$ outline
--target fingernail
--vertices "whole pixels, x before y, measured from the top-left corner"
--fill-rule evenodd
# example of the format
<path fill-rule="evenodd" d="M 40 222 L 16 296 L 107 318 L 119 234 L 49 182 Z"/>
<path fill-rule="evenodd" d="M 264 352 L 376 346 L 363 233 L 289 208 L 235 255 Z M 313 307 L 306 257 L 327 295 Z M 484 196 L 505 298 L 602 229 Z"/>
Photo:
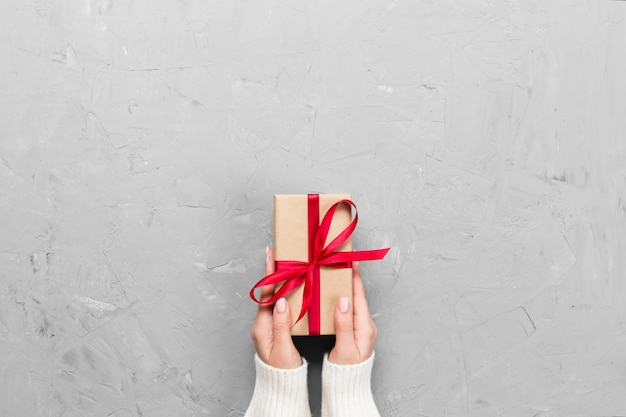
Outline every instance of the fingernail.
<path fill-rule="evenodd" d="M 269 246 L 266 246 L 266 263 L 269 262 L 270 258 L 270 250 Z"/>
<path fill-rule="evenodd" d="M 347 313 L 348 312 L 350 303 L 348 298 L 344 297 L 341 297 L 339 301 L 339 308 L 340 312 L 345 313 Z"/>
<path fill-rule="evenodd" d="M 278 313 L 283 313 L 286 311 L 287 303 L 284 297 L 282 298 L 280 298 L 276 303 L 276 309 Z"/>

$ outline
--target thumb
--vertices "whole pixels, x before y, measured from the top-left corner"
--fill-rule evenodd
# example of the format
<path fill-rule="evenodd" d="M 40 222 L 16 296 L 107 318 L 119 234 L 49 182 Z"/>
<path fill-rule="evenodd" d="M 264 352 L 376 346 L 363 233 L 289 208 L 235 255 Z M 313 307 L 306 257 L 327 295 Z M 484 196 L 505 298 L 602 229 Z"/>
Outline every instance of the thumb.
<path fill-rule="evenodd" d="M 334 317 L 336 337 L 336 345 L 337 350 L 342 351 L 354 344 L 353 314 L 349 298 L 345 297 L 341 297 L 334 313 Z"/>
<path fill-rule="evenodd" d="M 274 345 L 276 345 L 284 347 L 292 344 L 291 337 L 291 312 L 288 304 L 284 297 L 278 300 L 274 306 L 273 319 L 273 329 Z"/>

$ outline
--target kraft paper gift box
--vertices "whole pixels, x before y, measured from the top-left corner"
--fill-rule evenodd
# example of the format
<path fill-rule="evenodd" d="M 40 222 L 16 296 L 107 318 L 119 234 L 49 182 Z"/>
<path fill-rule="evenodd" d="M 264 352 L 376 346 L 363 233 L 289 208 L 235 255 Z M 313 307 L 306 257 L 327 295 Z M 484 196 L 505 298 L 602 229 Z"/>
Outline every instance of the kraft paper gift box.
<path fill-rule="evenodd" d="M 274 206 L 274 234 L 275 258 L 277 262 L 277 270 L 280 270 L 280 261 L 309 261 L 309 195 L 275 195 Z M 352 269 L 348 267 L 344 268 L 332 268 L 321 266 L 319 276 L 319 335 L 330 335 L 335 334 L 334 321 L 334 311 L 341 297 L 348 297 L 352 306 Z M 296 323 L 301 310 L 304 284 L 285 297 L 289 304 L 293 320 L 292 335 L 312 335 L 309 331 L 309 313 Z M 329 243 L 352 222 L 352 212 L 350 204 L 344 203 L 338 206 L 333 216 L 325 246 Z M 320 223 L 332 205 L 339 201 L 352 199 L 349 194 L 319 194 L 319 209 L 318 218 Z M 350 237 L 336 250 L 343 252 L 352 250 L 351 238 Z M 312 304 L 318 301 L 313 299 Z"/>

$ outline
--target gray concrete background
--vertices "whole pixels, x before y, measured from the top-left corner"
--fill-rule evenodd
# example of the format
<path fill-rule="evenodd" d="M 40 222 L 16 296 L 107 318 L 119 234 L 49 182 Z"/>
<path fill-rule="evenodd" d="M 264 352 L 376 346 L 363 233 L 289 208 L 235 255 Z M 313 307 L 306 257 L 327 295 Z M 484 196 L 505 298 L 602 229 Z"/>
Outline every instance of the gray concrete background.
<path fill-rule="evenodd" d="M 272 197 L 274 193 L 352 192 L 361 217 L 355 248 L 393 247 L 386 260 L 363 265 L 366 289 L 380 334 L 372 386 L 382 416 L 626 416 L 625 236 L 626 232 L 626 2 L 593 0 L 397 1 L 2 0 L 0 18 L 0 416 L 240 416 L 246 408 L 254 385 L 253 348 L 248 334 L 256 308 L 246 294 L 263 272 L 264 248 L 272 243 Z"/>

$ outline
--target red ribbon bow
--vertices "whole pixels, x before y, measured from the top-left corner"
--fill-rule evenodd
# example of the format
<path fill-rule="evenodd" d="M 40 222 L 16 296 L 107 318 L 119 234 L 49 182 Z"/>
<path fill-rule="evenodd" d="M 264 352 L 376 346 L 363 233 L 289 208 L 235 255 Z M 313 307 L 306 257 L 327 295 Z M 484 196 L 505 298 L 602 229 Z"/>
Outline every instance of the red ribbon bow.
<path fill-rule="evenodd" d="M 374 260 L 382 259 L 388 252 L 390 248 L 347 252 L 338 252 L 337 250 L 352 234 L 358 221 L 358 216 L 356 205 L 350 200 L 341 200 L 332 205 L 319 225 L 319 194 L 308 194 L 309 262 L 290 260 L 276 262 L 276 272 L 265 277 L 255 284 L 250 293 L 251 299 L 260 304 L 270 304 L 285 296 L 304 283 L 303 299 L 302 306 L 296 323 L 309 311 L 309 335 L 320 335 L 320 267 L 341 268 L 351 268 L 353 261 Z M 324 247 L 335 211 L 341 203 L 350 204 L 355 210 L 355 217 L 347 227 L 334 239 Z M 262 301 L 255 296 L 254 291 L 259 287 L 284 283 L 269 299 Z"/>

